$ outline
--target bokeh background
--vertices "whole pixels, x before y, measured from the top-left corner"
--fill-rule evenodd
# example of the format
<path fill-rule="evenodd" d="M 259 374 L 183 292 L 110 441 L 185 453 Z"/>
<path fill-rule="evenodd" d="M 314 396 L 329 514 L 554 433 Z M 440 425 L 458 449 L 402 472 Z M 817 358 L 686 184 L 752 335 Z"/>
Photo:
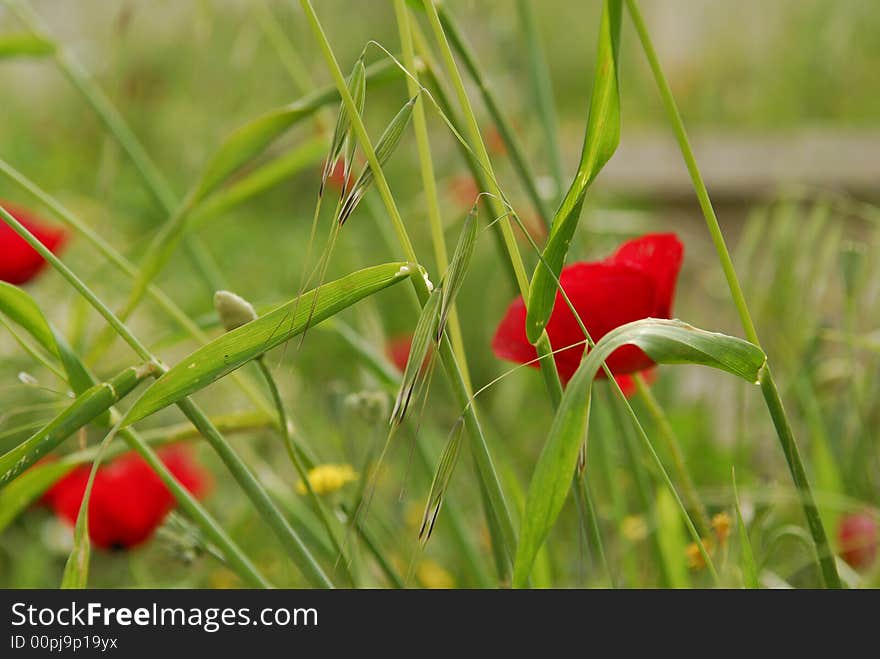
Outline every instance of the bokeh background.
<path fill-rule="evenodd" d="M 872 204 L 880 194 L 879 4 L 857 0 L 666 1 L 641 3 L 696 152 L 809 462 L 814 433 L 825 432 L 838 458 L 831 512 L 877 503 L 878 361 L 878 212 Z M 264 31 L 262 13 L 250 0 L 159 1 L 47 0 L 31 2 L 59 43 L 71 51 L 113 100 L 179 194 L 183 194 L 225 136 L 247 120 L 301 96 Z M 644 56 L 625 15 L 621 49 L 621 148 L 591 190 L 570 260 L 605 256 L 621 239 L 649 231 L 677 231 L 687 247 L 675 314 L 700 327 L 740 334 L 737 318 Z M 0 59 L 0 156 L 59 199 L 136 262 L 164 218 L 119 147 L 50 59 Z M 692 368 L 662 369 L 654 387 L 680 436 L 695 480 L 713 509 L 729 509 L 732 463 L 754 511 L 791 495 L 786 467 L 757 392 L 717 373 Z M 319 178 L 319 158 L 307 171 L 196 229 L 229 287 L 260 306 L 291 298 L 298 289 Z M 272 362 L 299 431 L 325 461 L 355 461 L 384 431 L 353 417 L 343 402 L 348 394 L 377 387 L 335 333 L 315 330 L 303 346 L 273 353 Z M 552 200 L 555 190 L 529 80 L 527 58 L 515 2 L 448 1 Z M 566 176 L 578 161 L 592 79 L 601 4 L 551 0 L 534 4 L 553 83 Z M 484 395 L 492 452 L 504 455 L 505 478 L 526 484 L 552 414 L 538 373 L 520 371 Z M 93 585 L 237 585 L 233 576 L 206 557 L 191 553 L 172 525 L 163 536 L 133 555 L 95 557 Z M 489 350 L 490 337 L 513 293 L 488 236 L 482 240 L 459 302 L 473 380 L 484 384 L 507 368 Z M 68 549 L 65 532 L 45 512 L 34 509 L 0 534 L 0 585 L 55 586 Z M 412 511 L 422 505 L 429 481 L 407 441 L 400 442 L 381 477 L 376 517 L 383 539 L 403 563 L 413 546 Z M 344 70 L 372 39 L 397 53 L 398 39 L 391 3 L 326 0 L 315 4 Z M 18 427 L 44 419 L 60 397 L 54 391 L 23 387 L 15 376 L 34 367 L 9 336 L 0 332 L 0 446 L 10 446 L 24 436 Z M 413 137 L 407 136 L 388 164 L 388 176 L 424 264 L 435 273 Z M 209 504 L 281 580 L 297 581 L 236 489 L 224 485 L 221 468 L 202 450 L 218 479 Z M 348 221 L 327 277 L 396 257 L 367 207 L 385 219 L 375 199 Z M 403 289 L 389 291 L 342 316 L 380 350 L 391 337 L 413 331 L 415 319 Z M 103 326 L 53 272 L 31 287 L 46 313 L 84 347 Z M 457 197 L 455 182 L 468 173 L 442 123 L 430 108 L 428 113 L 450 246 L 470 205 Z M 281 497 L 289 496 L 294 477 L 271 430 L 236 435 L 236 446 Z M 211 318 L 211 291 L 182 250 L 157 280 L 194 317 Z M 123 303 L 130 283 L 74 238 L 64 258 L 102 297 L 116 305 Z M 267 3 L 319 87 L 331 80 L 295 2 Z M 170 363 L 192 349 L 147 302 L 131 322 Z M 421 428 L 438 452 L 457 414 L 441 377 L 436 378 Z M 375 137 L 407 98 L 399 80 L 368 90 L 365 121 Z M 468 585 L 441 521 L 429 554 L 456 585 Z M 248 401 L 223 382 L 196 398 L 215 414 L 247 409 Z M 492 155 L 503 187 L 524 218 L 534 215 L 503 152 Z M 470 468 L 460 465 L 452 499 L 480 527 Z M 795 581 L 810 554 L 802 544 L 790 543 L 776 569 Z M 317 126 L 309 121 L 288 134 L 275 153 L 314 138 Z M 552 537 L 579 553 L 577 518 L 571 516 Z M 120 343 L 96 369 L 106 376 L 132 360 Z M 40 208 L 7 180 L 0 180 L 0 198 Z M 769 511 L 770 526 L 799 520 L 796 507 Z M 556 567 L 562 583 L 582 579 L 574 560 Z M 23 31 L 14 17 L 0 5 L 0 33 Z M 638 551 L 635 540 L 609 539 L 616 556 Z M 161 428 L 182 421 L 174 410 L 148 420 Z M 474 103 L 487 132 L 490 122 L 480 102 Z M 320 118 L 331 127 L 335 110 L 330 107 Z M 847 282 L 848 267 L 857 267 L 857 283 Z M 371 47 L 369 62 L 382 55 Z"/>

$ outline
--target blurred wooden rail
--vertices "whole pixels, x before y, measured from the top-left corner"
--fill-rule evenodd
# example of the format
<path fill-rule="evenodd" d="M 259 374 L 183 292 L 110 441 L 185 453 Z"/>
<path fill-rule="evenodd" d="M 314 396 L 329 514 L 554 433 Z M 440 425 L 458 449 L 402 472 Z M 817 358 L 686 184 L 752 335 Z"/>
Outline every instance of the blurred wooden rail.
<path fill-rule="evenodd" d="M 739 205 L 767 197 L 789 185 L 845 192 L 866 200 L 880 201 L 880 131 L 837 131 L 826 131 L 701 135 L 696 133 L 691 137 L 697 160 L 713 200 L 718 203 Z M 674 139 L 668 135 L 629 133 L 624 130 L 619 149 L 600 176 L 601 191 L 609 195 L 641 198 L 665 204 L 696 203 L 688 174 Z"/>

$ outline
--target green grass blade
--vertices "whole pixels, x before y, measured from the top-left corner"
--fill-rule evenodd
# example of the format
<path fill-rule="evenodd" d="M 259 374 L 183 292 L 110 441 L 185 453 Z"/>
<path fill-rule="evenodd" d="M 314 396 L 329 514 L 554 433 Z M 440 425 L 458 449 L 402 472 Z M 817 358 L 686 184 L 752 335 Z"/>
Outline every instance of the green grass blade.
<path fill-rule="evenodd" d="M 749 537 L 748 531 L 742 515 L 736 482 L 735 471 L 733 468 L 731 473 L 737 522 L 740 556 L 740 561 L 743 579 L 747 589 L 760 589 L 759 572 Z"/>
<path fill-rule="evenodd" d="M 550 209 L 539 191 L 535 176 L 528 157 L 516 136 L 514 129 L 502 109 L 502 103 L 492 89 L 490 82 L 481 70 L 476 56 L 462 34 L 449 11 L 442 5 L 438 5 L 437 10 L 439 18 L 451 45 L 459 55 L 464 66 L 475 83 L 499 134 L 507 149 L 512 164 L 531 202 L 545 225 L 549 226 L 551 215 Z"/>
<path fill-rule="evenodd" d="M 76 467 L 74 463 L 58 461 L 40 464 L 29 469 L 0 491 L 0 534 L 21 513 L 34 501 L 39 497 L 55 482 Z"/>
<path fill-rule="evenodd" d="M 422 546 L 429 540 L 441 508 L 447 490 L 459 458 L 464 424 L 463 419 L 459 418 L 452 429 L 448 442 L 441 455 L 435 471 L 419 531 L 419 540 Z"/>
<path fill-rule="evenodd" d="M 241 178 L 212 194 L 201 203 L 190 215 L 190 228 L 195 229 L 205 224 L 210 220 L 234 208 L 303 171 L 319 161 L 325 150 L 325 145 L 323 139 L 315 138 L 260 166 Z"/>
<path fill-rule="evenodd" d="M 375 152 L 380 165 L 384 165 L 397 147 L 405 129 L 411 119 L 414 105 L 418 98 L 416 94 L 405 104 L 388 125 L 375 146 Z M 353 185 L 340 209 L 338 221 L 342 224 L 349 217 L 373 182 L 374 178 L 372 167 L 368 165 L 360 175 Z"/>
<path fill-rule="evenodd" d="M 529 489 L 515 564 L 514 586 L 526 586 L 535 554 L 549 532 L 563 506 L 577 462 L 579 448 L 587 428 L 589 398 L 594 377 L 607 357 L 622 345 L 634 345 L 642 349 L 657 363 L 681 363 L 700 364 L 723 370 L 755 383 L 766 361 L 763 351 L 742 339 L 704 331 L 676 320 L 645 319 L 624 325 L 607 334 L 585 357 L 566 389 L 550 430 L 548 438 L 532 477 Z"/>
<path fill-rule="evenodd" d="M 448 317 L 454 306 L 454 300 L 462 285 L 475 248 L 478 231 L 476 208 L 467 215 L 448 269 L 442 284 L 442 300 L 437 331 L 438 340 L 445 328 Z"/>
<path fill-rule="evenodd" d="M 251 322 L 221 336 L 193 352 L 157 380 L 138 400 L 125 417 L 126 425 L 143 418 L 205 387 L 246 363 L 303 331 L 308 325 L 315 324 L 362 299 L 410 276 L 410 266 L 405 263 L 390 263 L 364 269 L 309 291 Z"/>
<path fill-rule="evenodd" d="M 423 307 L 414 332 L 404 373 L 391 415 L 391 426 L 397 426 L 402 422 L 414 393 L 424 379 L 425 363 L 436 338 L 436 330 L 439 317 L 442 295 L 440 289 L 435 289 L 432 293 Z"/>
<path fill-rule="evenodd" d="M 56 48 L 52 41 L 33 34 L 9 34 L 0 36 L 0 59 L 24 56 L 31 56 L 29 57 L 50 55 L 54 53 Z"/>
<path fill-rule="evenodd" d="M 657 493 L 655 509 L 657 524 L 656 532 L 661 555 L 666 567 L 665 572 L 668 576 L 670 588 L 683 589 L 691 587 L 685 559 L 687 543 L 681 516 L 674 498 L 667 488 L 660 488 Z"/>
<path fill-rule="evenodd" d="M 596 73 L 591 99 L 583 150 L 579 167 L 571 185 L 554 217 L 549 236 L 542 255 L 544 259 L 536 266 L 530 286 L 526 330 L 529 341 L 535 343 L 540 337 L 548 321 L 554 305 L 558 279 L 577 225 L 587 188 L 618 147 L 620 131 L 620 117 L 618 83 L 618 53 L 621 17 L 621 0 L 606 0 L 601 21 Z"/>
<path fill-rule="evenodd" d="M 65 370 L 69 384 L 76 394 L 82 393 L 96 382 L 61 334 L 51 326 L 34 300 L 27 292 L 9 283 L 0 281 L 0 311 L 23 328 L 46 350 L 59 359 Z"/>
<path fill-rule="evenodd" d="M 331 85 L 311 93 L 295 102 L 269 112 L 243 125 L 230 134 L 214 155 L 206 167 L 196 188 L 194 196 L 196 201 L 203 199 L 226 181 L 228 177 L 265 150 L 273 142 L 297 123 L 312 116 L 317 110 L 339 99 L 338 93 Z M 391 69 L 390 64 L 384 62 L 367 68 L 364 74 L 366 78 L 385 78 L 379 74 Z"/>
<path fill-rule="evenodd" d="M 344 164 L 344 178 L 347 183 L 355 147 L 357 142 L 351 138 L 351 122 L 344 104 L 341 104 L 331 140 L 330 150 L 323 166 L 319 195 L 322 195 L 327 181 L 333 170 L 340 154 L 345 147 Z M 347 79 L 347 87 L 355 103 L 358 114 L 362 114 L 365 103 L 366 91 L 365 69 L 363 62 L 363 55 L 356 62 L 351 73 Z"/>
<path fill-rule="evenodd" d="M 9 482 L 53 449 L 79 429 L 97 418 L 130 392 L 143 380 L 155 373 L 155 367 L 149 363 L 143 366 L 127 368 L 111 380 L 95 385 L 83 393 L 46 425 L 20 445 L 0 456 L 0 489 Z"/>
<path fill-rule="evenodd" d="M 556 195 L 560 195 L 563 187 L 563 171 L 561 150 L 559 145 L 558 124 L 554 100 L 552 81 L 537 26 L 531 0 L 517 0 L 517 7 L 525 36 L 529 67 L 529 72 L 534 92 L 538 115 L 540 119 L 546 148 L 548 152 L 551 169 L 556 186 Z"/>

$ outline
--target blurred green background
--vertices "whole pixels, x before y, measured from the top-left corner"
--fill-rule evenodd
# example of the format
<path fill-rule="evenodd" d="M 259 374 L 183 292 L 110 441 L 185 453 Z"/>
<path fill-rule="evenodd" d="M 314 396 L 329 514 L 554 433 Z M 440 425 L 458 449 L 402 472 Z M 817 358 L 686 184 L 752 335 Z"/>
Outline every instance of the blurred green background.
<path fill-rule="evenodd" d="M 878 386 L 876 349 L 858 348 L 838 335 L 870 337 L 877 328 L 879 217 L 871 203 L 880 180 L 880 125 L 877 63 L 880 59 L 880 4 L 856 0 L 643 1 L 645 16 L 712 191 L 719 187 L 719 216 L 735 250 L 735 259 L 809 461 L 816 432 L 829 434 L 838 473 L 824 478 L 831 512 L 877 503 Z M 124 115 L 179 195 L 183 195 L 224 137 L 241 123 L 301 96 L 263 30 L 257 6 L 249 1 L 45 1 L 31 3 L 58 41 L 78 58 Z M 622 142 L 620 152 L 591 192 L 570 261 L 605 256 L 624 238 L 648 231 L 677 231 L 687 246 L 675 314 L 700 327 L 740 334 L 736 316 L 636 35 L 625 15 L 621 49 Z M 0 83 L 5 91 L 0 129 L 0 157 L 25 173 L 136 262 L 164 218 L 120 148 L 49 58 L 0 60 Z M 764 409 L 751 387 L 695 368 L 664 368 L 655 389 L 680 435 L 694 478 L 713 510 L 730 510 L 730 468 L 733 463 L 754 517 L 772 533 L 787 522 L 801 523 L 796 506 L 766 507 L 791 495 L 786 467 Z M 199 228 L 197 234 L 218 263 L 225 285 L 260 306 L 290 298 L 298 289 L 319 178 L 320 159 L 303 173 Z M 315 330 L 302 348 L 281 349 L 270 358 L 299 431 L 322 460 L 356 462 L 384 431 L 355 418 L 342 402 L 347 394 L 378 387 L 337 335 Z M 446 2 L 471 44 L 541 178 L 549 177 L 548 153 L 536 113 L 519 19 L 513 2 Z M 534 2 L 554 88 L 566 174 L 572 174 L 579 155 L 593 73 L 601 3 Z M 529 370 L 509 377 L 483 397 L 490 443 L 510 482 L 525 486 L 552 415 L 538 374 Z M 482 238 L 459 303 L 473 381 L 484 384 L 507 368 L 488 349 L 493 331 L 513 293 L 488 236 Z M 191 563 L 173 529 L 169 536 L 130 556 L 95 556 L 92 585 L 236 585 L 235 579 L 204 556 Z M 55 586 L 68 545 L 43 511 L 31 511 L 0 535 L 0 586 Z M 422 505 L 431 477 L 419 467 L 408 436 L 395 447 L 372 512 L 388 550 L 405 561 L 414 546 L 410 507 Z M 398 53 L 398 37 L 391 3 L 315 2 L 344 71 L 371 39 Z M 383 239 L 381 203 L 371 198 L 346 224 L 327 278 L 400 256 Z M 219 477 L 209 506 L 282 584 L 297 579 L 240 495 Z M 8 336 L 0 333 L 0 433 L 48 414 L 25 406 L 58 401 L 58 394 L 23 387 L 14 377 L 34 367 Z M 388 164 L 388 178 L 426 265 L 436 279 L 413 138 L 408 134 Z M 416 318 L 401 286 L 342 315 L 380 351 L 389 337 L 412 331 Z M 103 327 L 96 315 L 76 300 L 59 276 L 50 272 L 30 289 L 48 315 L 84 348 Z M 449 245 L 453 244 L 467 209 L 451 191 L 452 181 L 468 174 L 443 123 L 428 109 Z M 295 479 L 271 430 L 236 436 L 236 444 L 265 480 L 300 508 L 289 490 Z M 192 317 L 210 317 L 212 292 L 181 249 L 157 281 Z M 75 238 L 64 258 L 112 307 L 122 304 L 131 284 Z M 273 2 L 268 5 L 319 87 L 331 80 L 295 2 Z M 130 324 L 171 363 L 193 349 L 147 301 Z M 591 583 L 572 556 L 583 556 L 576 515 L 571 511 L 550 540 L 560 547 L 554 574 L 560 583 Z M 437 454 L 458 413 L 438 375 L 421 426 Z M 364 120 L 376 137 L 407 97 L 401 80 L 369 87 Z M 460 585 L 471 585 L 442 518 L 428 551 Z M 476 539 L 482 522 L 469 466 L 459 465 L 451 504 L 462 507 Z M 643 550 L 615 530 L 604 474 L 595 481 L 613 555 L 623 561 Z M 246 410 L 249 403 L 225 381 L 196 397 L 212 413 Z M 796 582 L 809 560 L 808 549 L 786 539 L 791 551 L 767 556 L 772 569 Z M 504 153 L 493 155 L 502 187 L 525 218 L 532 212 Z M 131 362 L 133 356 L 120 343 L 95 369 L 104 376 Z M 622 449 L 609 437 L 605 449 L 614 477 L 628 482 Z M 315 123 L 308 121 L 287 135 L 276 153 L 315 137 Z M 0 181 L 0 197 L 45 211 L 5 179 Z M 24 30 L 6 9 L 0 8 L 0 34 Z M 165 411 L 148 424 L 180 423 L 177 411 Z M 848 287 L 844 268 L 855 259 L 858 282 Z M 23 435 L 9 432 L 0 439 L 4 451 Z M 490 121 L 474 92 L 475 106 L 487 131 Z M 332 127 L 335 107 L 320 116 Z M 221 474 L 208 450 L 201 457 Z M 628 493 L 631 514 L 643 513 Z M 371 47 L 368 62 L 382 56 Z"/>

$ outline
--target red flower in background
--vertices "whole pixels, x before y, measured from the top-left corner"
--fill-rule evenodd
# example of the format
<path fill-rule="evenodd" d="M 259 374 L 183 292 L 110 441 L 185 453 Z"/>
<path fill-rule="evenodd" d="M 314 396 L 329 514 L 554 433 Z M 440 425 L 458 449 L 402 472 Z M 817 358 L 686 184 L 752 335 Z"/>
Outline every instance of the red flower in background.
<path fill-rule="evenodd" d="M 145 461 L 137 453 L 127 453 L 108 464 L 100 466 L 96 474 L 89 504 L 89 535 L 95 545 L 104 549 L 129 549 L 147 541 L 176 503 L 173 495 Z M 54 484 L 43 496 L 43 500 L 60 518 L 75 525 L 89 476 L 90 467 L 84 465 L 74 470 Z M 195 496 L 202 497 L 209 487 L 208 474 L 196 464 L 187 450 L 179 446 L 159 450 L 159 457 L 173 475 Z"/>
<path fill-rule="evenodd" d="M 389 340 L 386 346 L 386 354 L 392 363 L 396 366 L 399 371 L 404 372 L 405 370 L 411 348 L 412 338 L 412 334 L 406 334 L 397 336 Z"/>
<path fill-rule="evenodd" d="M 42 256 L 11 228 L 4 222 L 0 221 L 0 280 L 16 285 L 27 283 L 39 273 L 46 263 Z M 59 251 L 67 239 L 67 233 L 63 230 L 46 226 L 30 212 L 0 201 L 0 205 L 23 225 L 45 246 L 55 254 Z"/>
<path fill-rule="evenodd" d="M 342 194 L 345 193 L 346 178 L 345 177 L 345 164 L 343 158 L 338 158 L 333 168 L 329 174 L 327 180 L 328 185 Z M 353 182 L 354 177 L 350 175 L 350 182 Z M 326 167 L 326 160 L 322 166 L 322 167 Z"/>
<path fill-rule="evenodd" d="M 878 545 L 878 523 L 874 516 L 867 512 L 859 512 L 842 517 L 838 526 L 838 539 L 841 557 L 851 566 L 858 569 L 866 569 L 871 567 L 877 557 Z"/>
<path fill-rule="evenodd" d="M 610 331 L 624 324 L 647 317 L 670 318 L 676 281 L 683 256 L 683 246 L 676 236 L 671 234 L 649 234 L 623 244 L 613 256 L 602 261 L 574 263 L 561 271 L 560 282 L 592 339 L 597 341 Z M 557 367 L 564 385 L 570 380 L 580 363 L 585 347 L 581 342 L 585 340 L 576 319 L 558 291 L 555 305 L 546 329 L 553 349 L 561 351 L 554 354 Z M 497 329 L 492 342 L 493 351 L 499 358 L 521 363 L 537 359 L 536 349 L 527 340 L 525 331 L 526 307 L 521 297 L 512 302 Z M 624 346 L 611 354 L 605 362 L 622 387 L 633 390 L 634 382 L 623 377 L 652 367 L 654 363 L 642 350 L 634 346 Z M 604 378 L 604 371 L 600 370 L 597 377 Z M 538 363 L 529 364 L 537 369 Z"/>
<path fill-rule="evenodd" d="M 485 139 L 487 148 L 490 153 L 497 156 L 505 156 L 507 153 L 507 147 L 503 137 L 494 124 L 485 129 Z"/>
<path fill-rule="evenodd" d="M 480 190 L 474 178 L 468 175 L 458 175 L 449 180 L 448 187 L 449 194 L 458 206 L 463 209 L 469 209 L 476 203 Z"/>

